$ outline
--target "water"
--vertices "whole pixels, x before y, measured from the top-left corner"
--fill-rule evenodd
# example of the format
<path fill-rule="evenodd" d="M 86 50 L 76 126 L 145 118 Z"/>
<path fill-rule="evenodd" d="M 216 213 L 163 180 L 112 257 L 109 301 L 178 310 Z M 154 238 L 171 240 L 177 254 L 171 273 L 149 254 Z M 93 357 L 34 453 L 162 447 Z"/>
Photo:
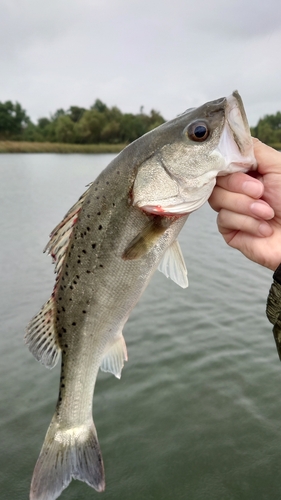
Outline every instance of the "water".
<path fill-rule="evenodd" d="M 215 222 L 216 214 L 206 205 L 190 217 L 180 237 L 181 245 L 189 272 L 190 288 L 183 290 L 157 272 L 127 324 L 124 332 L 130 356 L 120 382 L 109 374 L 99 374 L 94 401 L 94 416 L 105 463 L 107 487 L 103 500 L 207 500 L 279 500 L 281 495 L 279 471 L 281 462 L 281 369 L 269 324 L 263 312 L 272 273 L 248 261 L 241 255 L 225 245 L 217 231 Z M 0 428 L 1 442 L 0 465 L 0 500 L 27 500 L 32 472 L 56 403 L 58 387 L 59 367 L 50 372 L 36 362 L 23 343 L 24 327 L 52 292 L 54 277 L 50 258 L 42 253 L 50 232 L 97 174 L 114 157 L 110 155 L 0 155 L 1 240 L 1 359 Z M 66 500 L 87 500 L 98 498 L 99 494 L 81 482 L 73 481 L 59 498 Z"/>

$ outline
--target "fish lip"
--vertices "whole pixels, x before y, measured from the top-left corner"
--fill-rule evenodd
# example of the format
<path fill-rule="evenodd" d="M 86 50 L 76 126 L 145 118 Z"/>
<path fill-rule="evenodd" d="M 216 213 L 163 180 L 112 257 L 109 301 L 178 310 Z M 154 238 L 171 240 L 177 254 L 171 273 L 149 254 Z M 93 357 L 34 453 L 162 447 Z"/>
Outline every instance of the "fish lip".
<path fill-rule="evenodd" d="M 256 163 L 253 152 L 253 147 L 250 129 L 244 107 L 242 99 L 238 92 L 239 91 L 234 91 L 231 95 L 226 98 L 226 105 L 225 114 L 226 126 L 228 125 L 233 138 L 242 156 L 246 159 L 253 158 L 255 165 Z M 244 163 L 242 159 L 240 165 Z"/>
<path fill-rule="evenodd" d="M 238 91 L 234 91 L 231 95 L 226 98 L 225 111 L 225 122 L 221 137 L 216 151 L 221 154 L 225 159 L 225 169 L 222 169 L 217 175 L 221 176 L 232 172 L 254 170 L 257 168 L 257 162 L 255 158 L 252 139 L 248 122 L 243 103 Z"/>

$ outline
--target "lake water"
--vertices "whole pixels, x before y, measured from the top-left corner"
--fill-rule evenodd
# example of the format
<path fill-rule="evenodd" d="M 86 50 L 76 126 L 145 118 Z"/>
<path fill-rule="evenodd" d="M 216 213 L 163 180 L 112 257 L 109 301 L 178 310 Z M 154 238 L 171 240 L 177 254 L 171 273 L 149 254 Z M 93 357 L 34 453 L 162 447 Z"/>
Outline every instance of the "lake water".
<path fill-rule="evenodd" d="M 270 325 L 265 316 L 265 305 L 272 273 L 246 260 L 242 255 L 226 246 L 216 228 L 216 214 L 206 205 L 190 216 L 179 239 L 189 272 L 189 289 L 183 290 L 157 272 L 126 325 L 124 333 L 128 348 L 129 360 L 119 381 L 109 374 L 100 373 L 94 400 L 94 417 L 105 464 L 107 488 L 102 496 L 81 482 L 73 481 L 61 496 L 61 500 L 87 500 L 98 498 L 105 500 L 276 500 L 281 498 L 280 468 L 281 464 L 281 367 L 275 347 Z M 59 366 L 50 372 L 36 361 L 25 346 L 23 340 L 25 326 L 50 295 L 54 281 L 51 259 L 42 253 L 50 232 L 85 188 L 112 159 L 112 155 L 7 155 L 0 155 L 1 239 L 1 317 L 0 472 L 0 498 L 4 500 L 27 500 L 32 472 L 56 404 L 59 379 Z"/>

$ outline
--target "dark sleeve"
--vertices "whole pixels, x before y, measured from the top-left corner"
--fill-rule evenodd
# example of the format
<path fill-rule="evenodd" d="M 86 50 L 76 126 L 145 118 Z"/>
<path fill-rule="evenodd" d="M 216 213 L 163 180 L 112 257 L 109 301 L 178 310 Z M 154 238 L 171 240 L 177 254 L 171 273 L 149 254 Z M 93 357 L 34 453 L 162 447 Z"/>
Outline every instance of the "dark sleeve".
<path fill-rule="evenodd" d="M 279 357 L 281 361 L 281 263 L 276 270 L 273 276 L 273 282 L 270 289 L 267 301 L 266 313 L 269 320 L 273 325 L 273 332 Z"/>

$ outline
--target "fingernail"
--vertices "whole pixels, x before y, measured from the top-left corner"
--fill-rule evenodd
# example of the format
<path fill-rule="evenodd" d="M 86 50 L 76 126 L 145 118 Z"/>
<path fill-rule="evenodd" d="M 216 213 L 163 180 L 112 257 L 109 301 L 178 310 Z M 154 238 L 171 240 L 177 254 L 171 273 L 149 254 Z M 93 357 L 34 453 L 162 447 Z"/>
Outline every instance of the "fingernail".
<path fill-rule="evenodd" d="M 265 201 L 261 200 L 257 200 L 250 205 L 250 208 L 253 214 L 258 217 L 262 219 L 269 220 L 273 218 L 274 216 L 274 212 L 273 210 Z"/>
<path fill-rule="evenodd" d="M 263 193 L 263 185 L 261 182 L 254 180 L 248 180 L 244 182 L 242 186 L 243 190 L 243 192 L 247 195 L 255 198 L 259 198 Z"/>
<path fill-rule="evenodd" d="M 266 223 L 262 223 L 262 225 L 261 223 L 258 229 L 260 234 L 260 235 L 266 237 L 271 236 L 271 235 L 273 231 L 271 227 Z"/>

